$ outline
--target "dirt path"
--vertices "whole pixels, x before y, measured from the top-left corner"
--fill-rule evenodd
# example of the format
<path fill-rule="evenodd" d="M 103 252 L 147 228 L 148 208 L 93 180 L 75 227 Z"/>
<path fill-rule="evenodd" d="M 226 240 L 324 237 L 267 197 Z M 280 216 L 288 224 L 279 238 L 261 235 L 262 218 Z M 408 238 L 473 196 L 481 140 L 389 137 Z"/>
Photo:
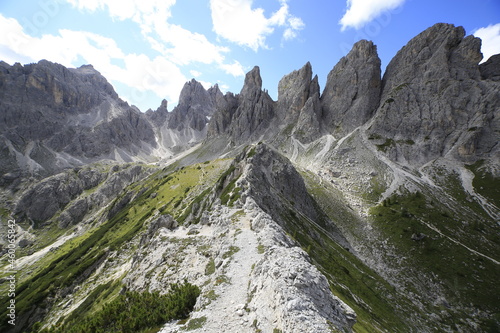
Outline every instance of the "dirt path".
<path fill-rule="evenodd" d="M 448 239 L 454 243 L 463 247 L 469 251 L 475 254 L 483 257 L 489 260 L 498 265 L 500 265 L 500 262 L 488 256 L 481 253 L 470 248 L 464 244 L 444 234 L 438 229 L 432 225 L 422 220 L 418 220 L 422 223 L 442 236 Z"/>
<path fill-rule="evenodd" d="M 254 330 L 250 328 L 252 321 L 249 317 L 249 313 L 243 308 L 248 299 L 248 287 L 253 264 L 259 260 L 261 256 L 258 252 L 258 240 L 256 234 L 250 229 L 250 219 L 246 214 L 235 223 L 235 233 L 232 246 L 236 247 L 240 250 L 233 254 L 228 266 L 223 270 L 224 276 L 228 278 L 228 283 L 223 283 L 215 292 L 220 296 L 210 304 L 207 309 L 211 312 L 211 316 L 207 317 L 207 322 L 200 331 L 209 332 L 249 332 Z"/>
<path fill-rule="evenodd" d="M 202 289 L 202 295 L 210 294 L 210 303 L 192 313 L 191 322 L 202 321 L 199 326 L 190 328 L 189 332 L 252 332 L 256 332 L 252 325 L 256 315 L 245 309 L 245 305 L 248 301 L 248 287 L 253 266 L 261 259 L 262 255 L 258 253 L 259 240 L 256 234 L 251 228 L 251 218 L 245 213 L 232 223 L 226 235 L 219 240 L 228 246 L 219 254 L 218 259 L 224 258 L 223 263 L 211 276 L 211 282 Z M 183 332 L 182 326 L 174 323 L 169 323 L 162 328 L 161 333 Z M 210 237 L 211 227 L 206 226 L 200 229 L 198 236 L 205 234 Z M 185 237 L 185 230 L 179 230 L 172 235 L 178 237 Z M 224 217 L 233 219 L 234 210 Z"/>

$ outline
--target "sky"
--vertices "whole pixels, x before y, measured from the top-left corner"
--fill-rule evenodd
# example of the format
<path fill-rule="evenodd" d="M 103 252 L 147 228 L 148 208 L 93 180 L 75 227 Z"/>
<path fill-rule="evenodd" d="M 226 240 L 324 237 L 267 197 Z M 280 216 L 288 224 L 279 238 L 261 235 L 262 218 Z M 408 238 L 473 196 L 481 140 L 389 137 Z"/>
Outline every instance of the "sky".
<path fill-rule="evenodd" d="M 208 88 L 217 83 L 221 91 L 239 93 L 243 85 L 245 73 L 259 65 L 264 87 L 276 101 L 279 80 L 285 75 L 300 68 L 309 61 L 323 89 L 328 74 L 339 60 L 349 52 L 353 44 L 362 39 L 372 40 L 377 46 L 383 72 L 393 56 L 414 36 L 436 23 L 443 22 L 465 27 L 467 35 L 472 34 L 482 39 L 483 61 L 500 52 L 500 0 L 138 0 L 0 0 L 0 59 L 12 65 L 17 62 L 23 64 L 32 63 L 44 59 L 70 67 L 92 64 L 114 87 L 121 98 L 145 111 L 150 108 L 155 111 L 166 98 L 169 111 L 177 104 L 180 92 L 184 84 L 194 78 Z"/>

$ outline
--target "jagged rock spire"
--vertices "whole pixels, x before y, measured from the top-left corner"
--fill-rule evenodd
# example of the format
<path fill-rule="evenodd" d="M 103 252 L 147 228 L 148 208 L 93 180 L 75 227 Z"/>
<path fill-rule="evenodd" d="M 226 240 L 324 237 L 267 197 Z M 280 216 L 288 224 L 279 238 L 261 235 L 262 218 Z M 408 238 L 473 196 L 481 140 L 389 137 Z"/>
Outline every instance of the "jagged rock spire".
<path fill-rule="evenodd" d="M 329 74 L 327 80 L 325 88 L 321 97 L 322 113 L 322 122 L 326 132 L 341 136 L 345 135 L 357 127 L 365 123 L 372 115 L 378 106 L 379 102 L 381 85 L 381 77 L 380 60 L 378 56 L 376 47 L 371 41 L 361 40 L 355 44 L 350 52 L 338 62 Z"/>

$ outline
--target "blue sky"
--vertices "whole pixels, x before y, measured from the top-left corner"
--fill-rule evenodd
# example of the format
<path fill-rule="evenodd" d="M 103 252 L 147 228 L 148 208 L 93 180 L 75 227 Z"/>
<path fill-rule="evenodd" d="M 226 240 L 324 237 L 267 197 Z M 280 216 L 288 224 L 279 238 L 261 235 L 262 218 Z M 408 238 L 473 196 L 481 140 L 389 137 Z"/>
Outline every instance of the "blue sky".
<path fill-rule="evenodd" d="M 468 34 L 473 34 L 483 39 L 482 51 L 486 59 L 493 54 L 500 53 L 500 0 L 233 0 L 1 0 L 0 8 L 0 59 L 10 64 L 17 62 L 24 64 L 45 59 L 75 68 L 90 63 L 110 81 L 123 99 L 145 111 L 149 108 L 156 109 L 164 98 L 169 101 L 169 111 L 176 105 L 182 85 L 193 77 L 207 88 L 217 83 L 222 90 L 237 93 L 241 90 L 245 74 L 256 65 L 260 67 L 264 87 L 276 100 L 278 82 L 285 75 L 301 67 L 310 61 L 323 89 L 329 71 L 350 49 L 355 42 L 361 39 L 372 40 L 377 46 L 383 69 L 398 50 L 417 34 L 436 23 L 443 22 L 463 26 Z"/>

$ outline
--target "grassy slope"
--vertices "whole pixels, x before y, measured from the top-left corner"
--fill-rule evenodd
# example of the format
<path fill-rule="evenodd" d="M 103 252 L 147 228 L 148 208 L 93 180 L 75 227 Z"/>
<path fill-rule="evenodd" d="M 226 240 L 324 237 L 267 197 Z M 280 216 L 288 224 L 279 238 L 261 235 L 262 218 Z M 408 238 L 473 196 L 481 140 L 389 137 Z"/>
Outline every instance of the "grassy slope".
<path fill-rule="evenodd" d="M 326 221 L 310 221 L 299 212 L 283 197 L 283 204 L 289 209 L 282 216 L 289 234 L 299 242 L 330 281 L 332 291 L 356 311 L 358 320 L 354 327 L 355 332 L 369 332 L 384 331 L 399 332 L 418 331 L 418 320 L 426 317 L 425 312 L 439 314 L 442 325 L 452 328 L 469 316 L 466 309 L 462 310 L 454 305 L 466 299 L 473 307 L 488 311 L 498 311 L 495 296 L 500 294 L 495 280 L 500 274 L 497 266 L 483 257 L 473 255 L 464 247 L 442 236 L 421 221 L 431 224 L 450 237 L 461 240 L 470 246 L 491 255 L 498 247 L 499 239 L 487 214 L 464 193 L 454 175 L 448 175 L 446 181 L 442 184 L 451 198 L 463 206 L 442 203 L 430 192 L 395 196 L 371 209 L 373 226 L 396 251 L 409 258 L 405 263 L 411 270 L 400 270 L 405 291 L 419 292 L 409 274 L 421 273 L 434 278 L 445 292 L 446 300 L 454 306 L 451 310 L 446 303 L 426 304 L 420 309 L 347 250 L 336 244 L 320 225 Z M 73 239 L 49 254 L 35 266 L 31 267 L 32 273 L 21 281 L 17 293 L 18 315 L 27 314 L 36 308 L 50 309 L 61 298 L 59 291 L 64 287 L 70 288 L 93 272 L 95 262 L 109 257 L 111 251 L 118 251 L 144 230 L 144 223 L 154 214 L 170 214 L 180 221 L 184 221 L 190 214 L 194 205 L 199 204 L 221 177 L 231 160 L 219 160 L 183 167 L 176 170 L 172 167 L 159 171 L 140 183 L 129 186 L 117 202 L 129 191 L 137 196 L 114 216 L 81 236 Z M 346 204 L 331 186 L 319 185 L 314 175 L 303 173 L 308 189 L 331 220 L 335 221 L 342 231 L 351 233 L 355 237 L 362 237 L 363 223 Z M 111 292 L 105 292 L 102 287 L 93 288 L 89 295 L 95 302 L 86 302 L 75 312 L 78 316 L 95 312 L 116 296 L 121 284 L 118 280 L 110 288 Z M 487 181 L 475 180 L 474 186 L 481 186 L 485 196 L 497 195 L 488 174 L 482 176 Z M 495 329 L 495 320 L 484 318 L 481 327 L 486 331 Z M 421 241 L 411 240 L 414 234 L 426 234 Z M 234 202 L 229 193 L 221 192 L 227 196 L 226 205 Z M 470 166 L 476 174 L 481 172 L 477 167 Z M 47 228 L 46 233 L 59 232 Z M 484 246 L 478 248 L 478 242 Z M 55 297 L 49 302 L 48 297 Z"/>
<path fill-rule="evenodd" d="M 500 309 L 498 305 L 500 266 L 484 256 L 500 261 L 499 253 L 500 237 L 496 223 L 463 189 L 457 175 L 441 170 L 435 181 L 444 189 L 438 191 L 423 187 L 421 192 L 410 193 L 401 188 L 401 195 L 394 195 L 383 202 L 372 207 L 369 220 L 364 223 L 369 223 L 373 229 L 370 234 L 379 236 L 378 240 L 369 245 L 385 253 L 385 260 L 388 266 L 398 271 L 397 282 L 406 295 L 415 294 L 422 302 L 415 315 L 424 321 L 428 314 L 432 314 L 440 327 L 455 330 L 459 327 L 471 331 L 475 328 L 466 322 L 470 320 L 478 322 L 481 331 L 492 332 L 499 329 L 498 325 Z M 310 192 L 314 195 L 320 205 L 342 230 L 363 243 L 369 242 L 368 238 L 363 240 L 363 224 L 346 206 L 332 187 L 319 185 L 314 176 L 306 174 L 305 178 Z M 481 186 L 484 197 L 498 200 L 495 190 L 500 187 L 499 180 L 488 174 L 473 170 L 482 177 L 473 182 L 475 187 Z M 380 302 L 394 302 L 393 295 L 382 292 L 378 295 Z M 466 247 L 486 255 L 481 257 Z M 481 311 L 480 318 L 474 316 L 476 311 Z M 368 317 L 377 318 L 377 314 L 372 312 Z M 407 307 L 404 315 L 408 315 L 411 307 Z M 349 288 L 357 285 L 350 283 Z M 393 306 L 400 308 L 399 304 Z"/>
<path fill-rule="evenodd" d="M 21 318 L 20 322 L 25 322 L 24 329 L 32 325 L 34 321 L 43 321 L 44 313 L 62 298 L 61 291 L 71 290 L 78 284 L 82 283 L 97 268 L 96 263 L 103 263 L 113 251 L 118 251 L 140 233 L 144 228 L 145 222 L 153 215 L 159 213 L 168 213 L 175 217 L 181 216 L 192 201 L 207 188 L 214 185 L 221 173 L 229 164 L 230 160 L 218 160 L 213 162 L 197 164 L 175 170 L 168 168 L 157 172 L 143 181 L 129 186 L 115 201 L 116 204 L 129 193 L 133 193 L 134 199 L 110 218 L 103 223 L 94 227 L 81 236 L 71 239 L 55 251 L 49 253 L 46 258 L 30 268 L 29 273 L 19 281 L 16 293 L 16 306 L 17 316 Z M 1 295 L 6 295 L 6 286 L 2 285 L 0 289 Z M 48 233 L 54 232 L 50 226 L 44 230 Z M 5 316 L 5 310 L 2 310 L 2 316 Z M 3 325 L 0 329 L 6 329 Z"/>
<path fill-rule="evenodd" d="M 379 275 L 360 260 L 353 254 L 338 245 L 319 228 L 306 220 L 293 222 L 293 225 L 303 225 L 301 232 L 295 232 L 295 237 L 308 252 L 317 265 L 329 280 L 333 293 L 338 296 L 357 312 L 357 322 L 353 328 L 355 332 L 376 332 L 380 331 L 401 332 L 419 331 L 415 321 L 421 311 L 416 307 L 404 296 L 399 293 Z M 302 173 L 308 190 L 328 216 L 344 232 L 350 232 L 355 238 L 357 233 L 354 229 L 360 227 L 361 220 L 347 205 L 335 191 L 332 187 L 320 185 L 312 173 Z M 311 238 L 311 228 L 315 234 L 321 235 L 320 239 Z M 346 225 L 353 229 L 346 231 Z"/>

